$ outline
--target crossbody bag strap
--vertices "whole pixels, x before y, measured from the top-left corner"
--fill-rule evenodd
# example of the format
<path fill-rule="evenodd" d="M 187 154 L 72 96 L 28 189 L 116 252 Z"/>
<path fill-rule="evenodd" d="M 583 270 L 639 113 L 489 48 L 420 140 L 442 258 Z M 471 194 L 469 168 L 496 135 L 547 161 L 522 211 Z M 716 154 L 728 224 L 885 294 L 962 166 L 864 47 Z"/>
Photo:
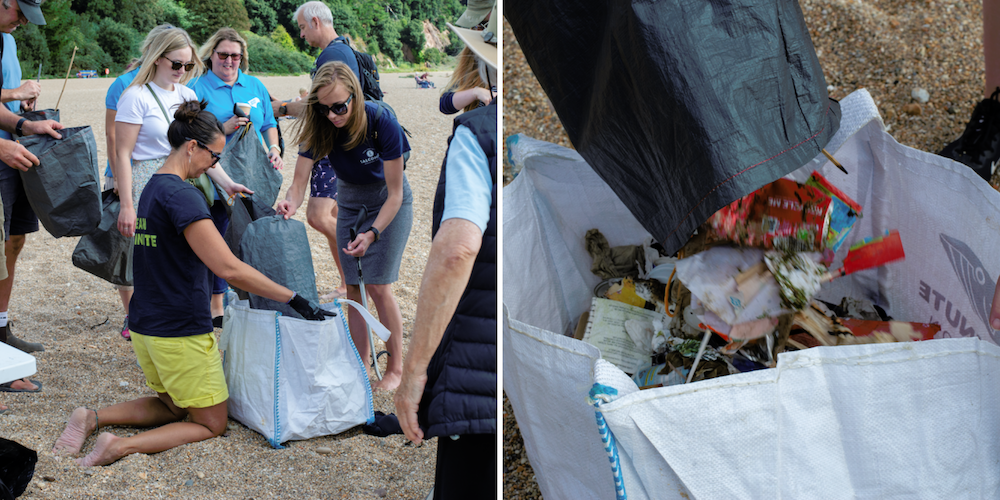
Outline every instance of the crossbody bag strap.
<path fill-rule="evenodd" d="M 153 96 L 156 102 L 159 106 L 169 126 L 171 121 L 167 112 L 165 108 L 155 92 L 152 88 L 149 83 L 144 84 L 149 90 Z"/>
<path fill-rule="evenodd" d="M 188 179 L 188 181 L 203 193 L 209 206 L 213 206 L 216 193 L 214 184 L 207 175 L 207 173 L 203 173 L 201 176 L 195 179 Z M 169 126 L 171 121 L 165 108 L 160 100 L 149 84 L 149 83 L 144 84 L 150 91 L 161 110 Z"/>

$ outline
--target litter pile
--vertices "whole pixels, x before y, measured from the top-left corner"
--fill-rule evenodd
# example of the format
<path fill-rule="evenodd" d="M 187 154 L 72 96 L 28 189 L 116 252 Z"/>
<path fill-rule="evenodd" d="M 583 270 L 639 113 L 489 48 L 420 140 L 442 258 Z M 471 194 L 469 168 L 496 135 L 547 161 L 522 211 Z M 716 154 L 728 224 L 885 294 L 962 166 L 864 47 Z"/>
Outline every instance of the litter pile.
<path fill-rule="evenodd" d="M 684 383 L 775 366 L 778 353 L 820 346 L 928 340 L 941 330 L 939 325 L 895 321 L 876 305 L 857 297 L 844 297 L 836 304 L 815 299 L 823 285 L 842 276 L 895 262 L 905 257 L 898 230 L 860 240 L 836 266 L 834 256 L 863 212 L 861 207 L 815 171 L 805 184 L 781 178 L 715 212 L 675 256 L 662 256 L 659 246 L 649 241 L 637 246 L 612 247 L 596 228 L 586 234 L 587 250 L 594 259 L 592 271 L 604 280 L 597 286 L 590 311 L 582 315 L 575 336 L 601 349 L 602 357 L 632 376 L 641 389 Z"/>

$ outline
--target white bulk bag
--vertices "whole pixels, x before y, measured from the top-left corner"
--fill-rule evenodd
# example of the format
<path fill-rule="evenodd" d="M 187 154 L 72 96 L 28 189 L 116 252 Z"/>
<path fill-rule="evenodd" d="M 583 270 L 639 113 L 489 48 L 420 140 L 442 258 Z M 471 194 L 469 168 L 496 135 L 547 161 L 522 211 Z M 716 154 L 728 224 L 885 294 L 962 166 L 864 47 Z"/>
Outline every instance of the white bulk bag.
<path fill-rule="evenodd" d="M 615 368 L 593 362 L 600 354 L 584 343 L 565 337 L 589 306 L 593 288 L 601 280 L 592 274 L 582 237 L 589 228 L 600 228 L 612 246 L 640 243 L 648 234 L 576 151 L 516 135 L 507 141 L 508 159 L 521 173 L 504 191 L 504 388 L 511 402 L 545 498 L 613 498 L 617 473 L 629 498 L 784 498 L 893 496 L 939 498 L 945 490 L 992 498 L 1000 488 L 1000 477 L 985 466 L 1000 461 L 997 395 L 990 382 L 998 370 L 999 348 L 974 339 L 816 349 L 780 356 L 778 368 L 679 386 L 637 392 Z M 867 297 L 899 320 L 941 323 L 941 337 L 971 336 L 995 342 L 986 320 L 1000 262 L 1000 195 L 964 165 L 898 144 L 886 132 L 870 95 L 861 89 L 843 100 L 840 130 L 826 147 L 851 172 L 847 176 L 820 157 L 788 176 L 802 182 L 815 169 L 863 206 L 865 212 L 836 256 L 838 262 L 853 242 L 889 229 L 900 229 L 907 260 L 836 280 L 821 292 L 821 298 Z M 598 414 L 612 431 L 618 467 L 613 473 L 597 422 Z M 596 410 L 586 402 L 595 381 L 618 391 Z"/>
<path fill-rule="evenodd" d="M 341 299 L 325 306 L 338 315 L 322 321 L 309 321 L 282 315 L 276 311 L 251 309 L 247 300 L 237 300 L 235 293 L 230 293 L 220 343 L 223 354 L 223 366 L 230 395 L 228 402 L 229 415 L 264 436 L 273 447 L 280 448 L 283 442 L 339 433 L 357 425 L 374 422 L 372 393 L 365 367 L 349 335 L 346 316 L 339 307 L 339 303 L 346 303 L 361 312 L 367 322 L 377 331 L 387 329 L 357 302 Z"/>

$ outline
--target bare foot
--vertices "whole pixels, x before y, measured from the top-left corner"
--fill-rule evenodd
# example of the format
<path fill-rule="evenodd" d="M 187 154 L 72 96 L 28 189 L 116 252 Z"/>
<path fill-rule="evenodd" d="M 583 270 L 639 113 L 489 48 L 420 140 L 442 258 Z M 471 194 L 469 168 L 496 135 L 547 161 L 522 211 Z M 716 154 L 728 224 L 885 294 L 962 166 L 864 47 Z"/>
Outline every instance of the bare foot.
<path fill-rule="evenodd" d="M 1 403 L 0 404 L 0 413 L 4 412 L 10 409 L 9 408 L 9 407 Z"/>
<path fill-rule="evenodd" d="M 17 380 L 11 383 L 11 387 L 12 389 L 28 391 L 34 391 L 39 388 L 28 379 L 24 377 L 24 379 Z"/>
<path fill-rule="evenodd" d="M 79 453 L 86 439 L 95 430 L 97 425 L 96 418 L 96 413 L 92 410 L 82 407 L 78 407 L 72 413 L 68 421 L 65 429 L 54 445 L 52 452 L 57 455 L 70 455 Z"/>
<path fill-rule="evenodd" d="M 387 372 L 383 374 L 382 380 L 378 381 L 373 384 L 373 390 L 378 390 L 391 391 L 396 389 L 400 385 L 401 379 L 401 373 L 391 372 Z"/>
<path fill-rule="evenodd" d="M 110 433 L 105 432 L 100 434 L 95 442 L 93 451 L 85 457 L 75 460 L 78 465 L 85 467 L 104 465 L 108 465 L 125 456 L 117 450 L 116 443 L 122 439 Z"/>

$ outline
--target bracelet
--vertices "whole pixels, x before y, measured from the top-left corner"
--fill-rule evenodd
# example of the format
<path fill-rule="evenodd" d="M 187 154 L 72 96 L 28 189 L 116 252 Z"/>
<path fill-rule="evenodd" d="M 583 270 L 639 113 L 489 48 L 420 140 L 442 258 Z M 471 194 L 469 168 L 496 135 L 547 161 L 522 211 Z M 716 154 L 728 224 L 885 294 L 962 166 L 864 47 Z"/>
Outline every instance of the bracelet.
<path fill-rule="evenodd" d="M 373 243 L 379 241 L 380 237 L 380 232 L 376 227 L 372 226 L 367 230 L 373 232 L 375 238 L 374 239 Z"/>
<path fill-rule="evenodd" d="M 280 146 L 278 145 L 271 145 L 269 148 L 269 152 L 271 148 L 272 149 L 278 149 L 280 154 Z"/>
<path fill-rule="evenodd" d="M 292 296 L 286 303 L 286 304 L 290 304 L 291 301 L 297 296 L 297 292 L 293 291 L 293 295 Z"/>
<path fill-rule="evenodd" d="M 27 119 L 22 117 L 17 123 L 15 129 L 15 134 L 18 136 L 23 136 L 22 126 L 26 120 Z"/>

